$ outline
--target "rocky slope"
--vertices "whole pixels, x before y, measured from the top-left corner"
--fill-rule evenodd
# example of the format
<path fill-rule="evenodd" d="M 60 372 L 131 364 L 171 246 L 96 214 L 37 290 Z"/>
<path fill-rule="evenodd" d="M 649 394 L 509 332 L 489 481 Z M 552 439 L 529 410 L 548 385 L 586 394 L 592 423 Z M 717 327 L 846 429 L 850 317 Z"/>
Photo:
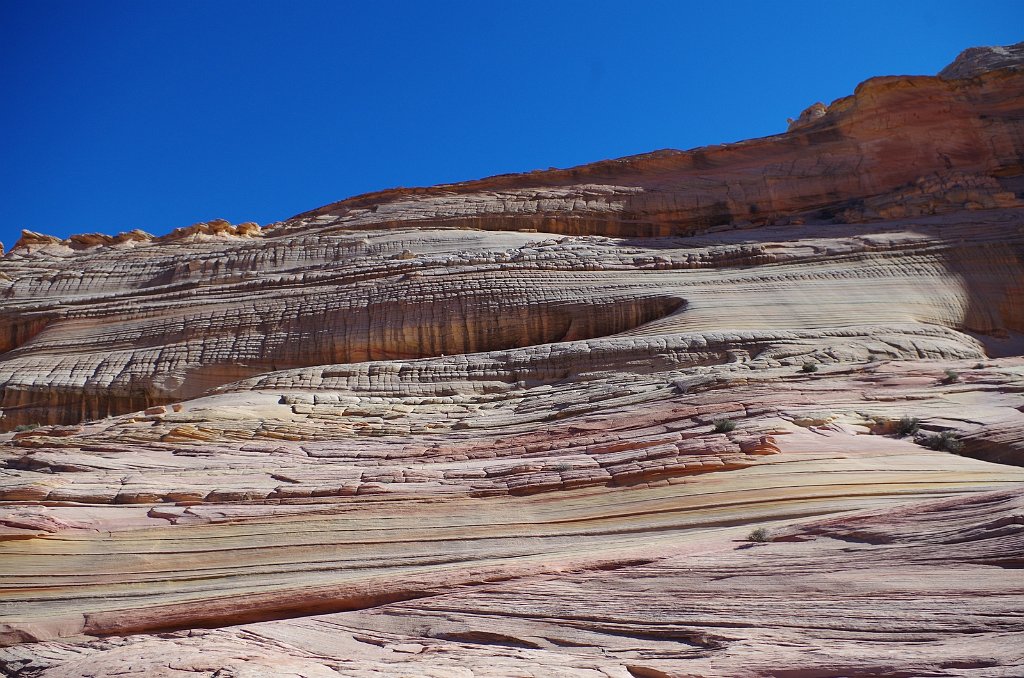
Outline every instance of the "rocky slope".
<path fill-rule="evenodd" d="M 784 135 L 686 152 L 666 151 L 579 167 L 421 189 L 397 189 L 345 200 L 268 227 L 213 221 L 156 238 L 140 232 L 58 239 L 28 232 L 0 262 L 0 427 L 0 573 L 0 670 L 11 676 L 434 675 L 438 676 L 1009 675 L 1024 670 L 1021 561 L 1024 427 L 1024 48 L 969 49 L 937 77 L 884 77 L 865 81 L 851 97 L 807 109 Z M 741 541 L 758 525 L 770 534 L 766 545 Z"/>

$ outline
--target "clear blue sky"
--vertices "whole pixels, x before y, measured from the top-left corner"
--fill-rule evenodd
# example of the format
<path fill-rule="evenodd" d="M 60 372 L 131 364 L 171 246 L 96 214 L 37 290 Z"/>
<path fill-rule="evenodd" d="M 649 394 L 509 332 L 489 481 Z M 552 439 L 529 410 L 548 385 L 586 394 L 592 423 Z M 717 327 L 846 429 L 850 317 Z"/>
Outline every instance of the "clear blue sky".
<path fill-rule="evenodd" d="M 1024 41 L 1024 1 L 993 2 L 736 2 L 480 2 L 202 1 L 61 2 L 0 0 L 0 238 L 9 248 L 22 227 L 62 236 L 78 232 L 116 232 L 138 227 L 156 233 L 210 218 L 267 223 L 358 193 L 395 186 L 426 185 L 554 166 L 563 167 L 662 148 L 687 148 L 777 133 L 808 104 L 843 97 L 868 76 L 890 74 L 934 74 L 967 46 Z"/>

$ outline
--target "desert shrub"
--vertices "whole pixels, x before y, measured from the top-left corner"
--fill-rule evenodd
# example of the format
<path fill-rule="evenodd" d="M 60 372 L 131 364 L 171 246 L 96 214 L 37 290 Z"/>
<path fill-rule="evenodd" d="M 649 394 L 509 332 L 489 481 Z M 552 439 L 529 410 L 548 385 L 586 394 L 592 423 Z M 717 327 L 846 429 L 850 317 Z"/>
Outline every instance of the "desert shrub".
<path fill-rule="evenodd" d="M 959 373 L 951 369 L 945 370 L 945 375 L 941 382 L 944 384 L 951 384 L 959 382 L 960 378 Z"/>
<path fill-rule="evenodd" d="M 801 370 L 804 373 L 813 373 L 818 371 L 818 366 L 814 363 L 808 363 L 803 363 Z"/>
<path fill-rule="evenodd" d="M 41 424 L 36 423 L 32 424 L 25 424 L 16 426 L 13 430 L 16 432 L 29 431 L 39 428 Z"/>
<path fill-rule="evenodd" d="M 913 435 L 917 433 L 919 429 L 919 419 L 904 416 L 898 421 L 895 428 L 895 435 L 900 438 Z"/>
<path fill-rule="evenodd" d="M 770 533 L 768 529 L 763 527 L 759 527 L 752 530 L 748 535 L 746 539 L 748 542 L 762 543 L 770 541 Z"/>
<path fill-rule="evenodd" d="M 561 473 L 566 472 L 572 470 L 572 465 L 568 463 L 563 462 L 556 465 L 554 470 Z"/>
<path fill-rule="evenodd" d="M 946 451 L 954 453 L 959 453 L 963 448 L 963 444 L 958 435 L 951 431 L 944 431 L 932 436 L 929 436 L 921 440 L 921 444 L 930 449 L 938 451 Z"/>
<path fill-rule="evenodd" d="M 714 422 L 714 433 L 725 433 L 733 431 L 736 427 L 736 423 L 729 419 L 722 419 Z"/>

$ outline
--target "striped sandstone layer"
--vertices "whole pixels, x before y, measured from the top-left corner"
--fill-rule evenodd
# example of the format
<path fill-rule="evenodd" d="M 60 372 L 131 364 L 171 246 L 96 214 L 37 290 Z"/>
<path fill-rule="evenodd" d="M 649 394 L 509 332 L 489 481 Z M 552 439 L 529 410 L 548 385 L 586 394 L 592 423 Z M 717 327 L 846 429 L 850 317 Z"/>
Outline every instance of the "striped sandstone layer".
<path fill-rule="evenodd" d="M 29 232 L 0 262 L 0 423 L 0 461 L 0 671 L 10 676 L 652 676 L 1011 675 L 1024 669 L 1024 581 L 1018 576 L 1024 527 L 1024 349 L 1024 75 L 1013 47 L 967 52 L 939 77 L 875 78 L 831 106 L 811 107 L 785 135 L 687 152 L 667 151 L 575 168 L 359 196 L 263 229 L 213 220 L 158 238 L 141 233 L 56 239 Z M 742 541 L 760 525 L 769 543 Z"/>

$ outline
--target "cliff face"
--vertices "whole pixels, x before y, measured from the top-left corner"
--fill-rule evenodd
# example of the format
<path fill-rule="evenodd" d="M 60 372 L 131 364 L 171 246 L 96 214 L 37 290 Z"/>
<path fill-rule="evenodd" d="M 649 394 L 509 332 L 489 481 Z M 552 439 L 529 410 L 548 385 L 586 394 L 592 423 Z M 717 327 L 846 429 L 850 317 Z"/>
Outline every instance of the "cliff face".
<path fill-rule="evenodd" d="M 894 77 L 873 79 L 784 135 L 687 152 L 665 151 L 570 169 L 501 177 L 429 189 L 395 190 L 354 198 L 310 212 L 262 232 L 252 224 L 203 223 L 156 240 L 137 232 L 120 236 L 76 236 L 65 242 L 28 233 L 3 260 L 0 379 L 2 424 L 71 423 L 193 397 L 210 388 L 268 371 L 316 365 L 461 354 L 607 336 L 627 331 L 664 335 L 708 329 L 808 329 L 864 324 L 915 322 L 998 336 L 1021 330 L 1020 230 L 1015 226 L 1024 184 L 1024 71 L 1004 67 L 961 79 Z M 898 292 L 888 304 L 877 303 L 882 289 Z M 924 235 L 915 246 L 905 241 L 909 229 Z M 707 306 L 727 302 L 729 314 Z M 961 71 L 979 59 L 961 58 Z"/>
<path fill-rule="evenodd" d="M 510 675 L 767 675 L 780 665 L 810 675 L 953 675 L 1023 666 L 1006 638 L 1024 638 L 1017 616 L 1024 594 L 1004 573 L 1018 567 L 1024 388 L 1024 55 L 1019 46 L 968 50 L 937 77 L 884 77 L 865 81 L 850 98 L 809 108 L 784 135 L 685 152 L 664 151 L 573 168 L 358 196 L 265 228 L 213 220 L 158 238 L 139 232 L 58 239 L 28 232 L 0 262 L 0 429 L 26 428 L 0 441 L 0 641 L 0 668 L 12 675 L 351 675 Z M 780 541 L 750 549 L 736 541 L 761 523 Z"/>

